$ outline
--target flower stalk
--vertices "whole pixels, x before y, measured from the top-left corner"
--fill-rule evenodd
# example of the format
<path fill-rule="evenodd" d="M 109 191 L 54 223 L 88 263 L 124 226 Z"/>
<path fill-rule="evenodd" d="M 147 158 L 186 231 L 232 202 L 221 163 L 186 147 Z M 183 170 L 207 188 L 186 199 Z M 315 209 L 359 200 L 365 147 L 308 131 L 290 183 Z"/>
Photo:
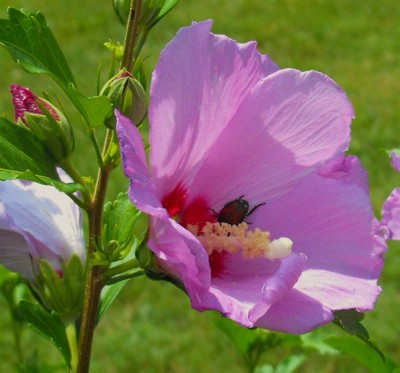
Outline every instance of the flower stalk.
<path fill-rule="evenodd" d="M 114 167 L 112 163 L 105 163 L 104 161 L 112 144 L 113 134 L 114 130 L 108 129 L 103 147 L 102 160 L 100 166 L 95 189 L 88 212 L 89 224 L 88 264 L 86 281 L 85 294 L 80 332 L 77 373 L 87 373 L 89 370 L 90 360 L 94 331 L 97 321 L 101 292 L 104 285 L 103 277 L 104 269 L 100 266 L 94 266 L 90 265 L 90 260 L 95 252 L 97 244 L 100 240 L 102 233 L 102 224 L 103 210 L 110 173 Z M 132 0 L 125 37 L 124 48 L 124 54 L 122 59 L 121 68 L 126 68 L 129 72 L 133 67 L 133 62 L 132 58 L 137 36 L 138 24 L 142 0 Z"/>

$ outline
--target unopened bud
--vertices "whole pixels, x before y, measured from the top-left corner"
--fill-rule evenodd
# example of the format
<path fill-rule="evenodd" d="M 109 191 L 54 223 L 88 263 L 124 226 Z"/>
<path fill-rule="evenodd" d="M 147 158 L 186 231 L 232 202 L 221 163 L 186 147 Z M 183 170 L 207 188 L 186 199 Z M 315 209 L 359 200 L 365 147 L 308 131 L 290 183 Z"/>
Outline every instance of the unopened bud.
<path fill-rule="evenodd" d="M 141 84 L 127 71 L 124 71 L 115 77 L 109 80 L 106 84 L 101 93 L 107 96 L 115 109 L 118 109 L 122 114 L 130 119 L 135 125 L 139 125 L 143 120 L 147 113 L 147 103 L 146 94 Z M 112 128 L 115 126 L 115 119 L 111 117 L 107 125 Z"/>
<path fill-rule="evenodd" d="M 12 95 L 15 114 L 15 120 L 17 124 L 26 126 L 44 145 L 57 163 L 68 158 L 73 150 L 74 141 L 72 129 L 68 121 L 61 111 L 46 100 L 36 95 L 27 88 L 14 83 L 9 87 Z"/>

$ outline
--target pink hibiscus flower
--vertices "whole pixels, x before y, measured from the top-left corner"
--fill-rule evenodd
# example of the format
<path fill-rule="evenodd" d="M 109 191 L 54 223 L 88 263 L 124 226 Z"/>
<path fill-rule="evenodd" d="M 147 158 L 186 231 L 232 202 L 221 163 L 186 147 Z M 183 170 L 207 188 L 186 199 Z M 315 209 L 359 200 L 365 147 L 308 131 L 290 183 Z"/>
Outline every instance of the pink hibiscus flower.
<path fill-rule="evenodd" d="M 380 291 L 377 281 L 382 267 L 382 254 L 386 248 L 385 243 L 375 234 L 376 226 L 368 194 L 367 175 L 357 158 L 342 155 L 349 145 L 353 109 L 344 92 L 328 77 L 315 71 L 303 72 L 292 69 L 280 69 L 266 56 L 258 53 L 254 42 L 239 44 L 225 36 L 210 33 L 212 22 L 206 21 L 181 29 L 161 54 L 160 61 L 153 74 L 149 112 L 150 126 L 150 174 L 140 133 L 128 119 L 117 113 L 117 127 L 125 172 L 130 180 L 129 197 L 139 209 L 150 215 L 149 247 L 156 254 L 159 267 L 185 287 L 194 308 L 200 311 L 213 309 L 247 327 L 258 327 L 293 333 L 303 333 L 333 320 L 333 310 L 357 308 L 362 311 L 371 310 Z"/>

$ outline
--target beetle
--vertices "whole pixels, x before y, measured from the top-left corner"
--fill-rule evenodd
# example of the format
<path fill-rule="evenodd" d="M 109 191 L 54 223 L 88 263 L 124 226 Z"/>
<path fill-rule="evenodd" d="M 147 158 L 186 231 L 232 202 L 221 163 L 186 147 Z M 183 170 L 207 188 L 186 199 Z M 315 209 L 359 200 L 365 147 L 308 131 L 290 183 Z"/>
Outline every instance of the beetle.
<path fill-rule="evenodd" d="M 220 211 L 219 213 L 213 210 L 212 210 L 217 218 L 217 222 L 222 223 L 227 223 L 231 225 L 238 225 L 243 222 L 245 218 L 252 214 L 256 209 L 267 203 L 261 203 L 255 206 L 249 210 L 249 204 L 247 200 L 243 199 L 244 194 L 237 199 L 227 202 Z"/>

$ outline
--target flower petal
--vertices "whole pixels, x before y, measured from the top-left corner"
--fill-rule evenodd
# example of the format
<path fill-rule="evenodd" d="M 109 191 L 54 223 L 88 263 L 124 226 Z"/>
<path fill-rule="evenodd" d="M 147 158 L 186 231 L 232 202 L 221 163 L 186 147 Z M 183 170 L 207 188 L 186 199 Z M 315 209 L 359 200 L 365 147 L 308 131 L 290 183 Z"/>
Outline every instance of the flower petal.
<path fill-rule="evenodd" d="M 20 273 L 27 278 L 32 278 L 33 274 L 30 253 L 33 248 L 29 241 L 26 240 L 22 232 L 18 231 L 18 229 L 13 226 L 11 221 L 5 211 L 4 206 L 0 203 L 0 263 L 12 271 Z"/>
<path fill-rule="evenodd" d="M 193 303 L 197 305 L 203 292 L 208 290 L 210 285 L 211 273 L 209 265 L 207 253 L 197 239 L 188 231 L 171 219 L 165 219 L 157 217 L 152 217 L 150 221 L 150 235 L 148 244 L 151 249 L 158 257 L 158 263 L 163 270 L 183 283 Z"/>
<path fill-rule="evenodd" d="M 274 331 L 286 332 L 293 334 L 300 334 L 308 332 L 320 326 L 333 321 L 333 314 L 329 309 L 316 300 L 294 289 L 289 294 L 272 306 L 264 316 L 257 321 L 256 326 Z"/>
<path fill-rule="evenodd" d="M 377 281 L 383 264 L 382 256 L 384 249 L 376 241 L 374 236 L 376 228 L 368 193 L 362 188 L 352 182 L 353 175 L 358 182 L 361 168 L 359 161 L 353 161 L 351 169 L 340 178 L 336 172 L 331 179 L 327 174 L 323 177 L 316 175 L 308 176 L 291 191 L 278 200 L 270 202 L 262 209 L 258 209 L 252 217 L 255 226 L 269 230 L 273 237 L 285 236 L 293 240 L 293 250 L 307 255 L 307 266 L 295 288 L 316 299 L 331 309 L 343 309 L 350 308 L 371 309 L 380 291 Z"/>
<path fill-rule="evenodd" d="M 158 214 L 165 215 L 166 211 L 162 207 L 160 202 L 155 193 L 153 183 L 147 166 L 145 152 L 143 142 L 140 133 L 137 128 L 133 125 L 131 121 L 116 111 L 117 124 L 116 128 L 119 140 L 121 153 L 123 162 L 123 167 L 125 174 L 130 180 L 129 196 L 136 206 L 136 207 L 145 212 L 151 214 Z"/>
<path fill-rule="evenodd" d="M 394 169 L 399 172 L 400 172 L 400 152 L 392 151 L 390 156 L 391 158 L 391 164 Z"/>
<path fill-rule="evenodd" d="M 81 212 L 78 206 L 66 195 L 60 192 L 53 187 L 25 181 L 14 180 L 0 182 L 1 205 L 3 206 L 5 211 L 12 221 L 14 226 L 24 233 L 26 239 L 30 240 L 38 255 L 45 258 L 45 253 L 40 251 L 45 250 L 49 250 L 57 256 L 61 257 L 67 261 L 73 253 L 77 253 L 83 262 L 85 257 L 85 248 L 83 238 L 83 233 L 81 227 Z"/>
<path fill-rule="evenodd" d="M 205 193 L 205 197 L 214 208 L 222 207 L 223 203 L 243 195 L 248 199 L 260 202 L 272 200 L 289 191 L 302 177 L 313 172 L 325 162 L 342 153 L 348 147 L 351 120 L 354 115 L 352 107 L 345 94 L 331 79 L 320 73 L 313 71 L 304 73 L 296 70 L 285 69 L 268 76 L 255 87 L 241 104 L 236 113 L 209 153 L 193 182 L 188 188 L 194 196 Z"/>
<path fill-rule="evenodd" d="M 277 67 L 267 56 L 263 56 L 257 51 L 255 42 L 240 44 L 225 36 L 210 34 L 212 22 L 206 21 L 182 28 L 161 54 L 160 61 L 153 74 L 151 90 L 151 103 L 149 113 L 150 122 L 151 164 L 158 194 L 161 199 L 181 182 L 188 185 L 202 163 L 212 145 L 220 135 L 248 93 L 260 79 L 276 71 Z"/>
<path fill-rule="evenodd" d="M 382 209 L 382 224 L 387 227 L 390 231 L 390 238 L 396 240 L 400 240 L 400 188 L 394 189 L 385 202 Z"/>
<path fill-rule="evenodd" d="M 283 260 L 276 260 L 258 259 L 246 260 L 241 257 L 241 253 L 236 255 L 229 255 L 224 259 L 225 270 L 218 276 L 213 278 L 210 293 L 204 294 L 204 298 L 201 305 L 195 308 L 199 310 L 214 309 L 220 312 L 226 316 L 247 327 L 253 327 L 256 321 L 275 303 L 289 292 L 300 276 L 305 266 L 306 260 L 305 256 L 301 255 L 293 255 Z"/>

